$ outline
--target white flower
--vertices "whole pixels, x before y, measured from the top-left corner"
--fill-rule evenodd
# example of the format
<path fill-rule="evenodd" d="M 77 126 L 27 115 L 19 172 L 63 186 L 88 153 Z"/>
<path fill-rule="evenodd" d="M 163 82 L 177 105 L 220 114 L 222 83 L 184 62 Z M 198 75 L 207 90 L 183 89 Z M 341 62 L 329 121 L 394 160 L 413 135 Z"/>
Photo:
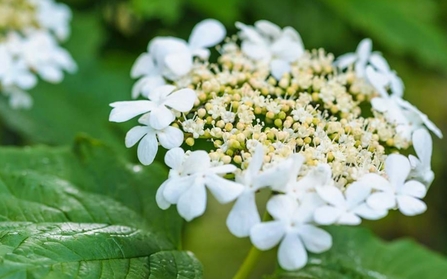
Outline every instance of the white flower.
<path fill-rule="evenodd" d="M 368 38 L 364 38 L 359 44 L 357 48 L 355 53 L 348 53 L 341 56 L 335 61 L 335 65 L 341 69 L 345 69 L 350 65 L 355 63 L 354 69 L 357 77 L 364 77 L 366 68 L 368 64 L 373 66 L 376 69 L 382 72 L 389 72 L 389 68 L 388 64 L 381 54 L 377 52 L 372 52 L 372 41 Z"/>
<path fill-rule="evenodd" d="M 432 144 L 432 140 L 430 134 L 424 129 L 417 129 L 413 134 L 413 146 L 416 152 L 417 156 L 409 155 L 409 158 L 412 169 L 410 175 L 410 177 L 420 181 L 428 188 L 434 179 L 434 174 L 431 168 Z"/>
<path fill-rule="evenodd" d="M 260 61 L 264 61 L 270 64 L 271 73 L 276 79 L 280 79 L 284 73 L 290 72 L 290 64 L 298 59 L 304 52 L 304 47 L 300 36 L 296 30 L 290 27 L 286 27 L 281 30 L 277 25 L 265 20 L 260 20 L 255 23 L 255 26 L 248 26 L 239 22 L 236 23 L 236 27 L 240 29 L 240 37 L 242 40 L 242 51 L 253 60 Z"/>
<path fill-rule="evenodd" d="M 158 37 L 153 39 L 148 46 L 148 52 L 141 55 L 136 61 L 131 70 L 131 76 L 134 78 L 142 77 L 134 86 L 132 90 L 132 95 L 135 99 L 141 92 L 144 97 L 152 90 L 161 85 L 165 84 L 164 78 L 171 80 L 176 80 L 186 75 L 191 71 L 193 63 L 193 57 L 198 57 L 204 60 L 208 59 L 210 53 L 207 48 L 214 46 L 223 40 L 226 34 L 224 26 L 218 21 L 211 19 L 207 19 L 195 25 L 188 42 L 178 38 L 170 37 Z"/>
<path fill-rule="evenodd" d="M 412 132 L 424 126 L 425 126 L 439 137 L 442 138 L 442 133 L 433 122 L 429 120 L 427 116 L 411 104 L 401 98 L 403 94 L 403 85 L 401 85 L 401 80 L 397 81 L 397 75 L 394 81 L 394 90 L 393 87 L 393 81 L 386 75 L 375 70 L 369 65 L 366 70 L 366 74 L 368 79 L 382 95 L 371 100 L 372 107 L 376 110 L 383 113 L 389 122 L 395 124 L 397 131 L 404 139 L 411 140 Z M 392 90 L 392 95 L 388 94 L 387 89 L 390 85 Z"/>
<path fill-rule="evenodd" d="M 320 197 L 329 204 L 316 209 L 314 216 L 315 222 L 322 225 L 338 224 L 351 225 L 357 225 L 361 223 L 360 217 L 373 220 L 381 218 L 387 214 L 387 210 L 374 210 L 365 203 L 366 199 L 371 193 L 371 186 L 357 182 L 355 182 L 347 188 L 343 194 L 341 190 L 334 186 L 324 186 L 316 187 L 316 190 Z"/>
<path fill-rule="evenodd" d="M 405 215 L 410 216 L 416 215 L 422 213 L 426 210 L 426 204 L 419 199 L 424 197 L 426 193 L 426 187 L 421 183 L 414 180 L 406 181 L 410 173 L 411 168 L 409 160 L 405 156 L 398 154 L 390 154 L 385 161 L 385 171 L 389 180 L 377 174 L 367 174 L 360 178 L 360 182 L 369 185 L 378 191 L 371 194 L 367 199 L 367 203 L 371 208 L 379 210 L 386 210 L 398 207 L 401 212 Z"/>
<path fill-rule="evenodd" d="M 145 114 L 137 121 L 145 126 L 135 126 L 126 134 L 125 143 L 126 147 L 130 148 L 140 141 L 137 151 L 137 155 L 140 162 L 145 165 L 149 165 L 153 162 L 158 150 L 158 141 L 165 149 L 170 149 L 181 146 L 183 139 L 183 132 L 177 128 L 169 126 L 162 129 L 155 129 L 150 126 L 150 122 L 151 115 Z"/>
<path fill-rule="evenodd" d="M 166 204 L 177 204 L 177 210 L 182 217 L 189 221 L 203 214 L 206 207 L 206 189 L 207 187 L 217 200 L 221 203 L 227 203 L 232 201 L 238 197 L 243 190 L 243 185 L 228 180 L 218 175 L 234 172 L 237 168 L 233 165 L 224 165 L 215 167 L 211 167 L 211 162 L 208 154 L 202 150 L 191 152 L 187 158 L 183 160 L 181 152 L 175 148 L 165 160 L 167 164 L 175 168 L 170 177 L 162 187 L 163 188 L 158 195 L 164 195 L 157 199 L 161 208 L 166 208 Z"/>
<path fill-rule="evenodd" d="M 70 55 L 65 49 L 61 48 L 49 33 L 44 31 L 31 32 L 26 38 L 23 39 L 23 43 L 21 49 L 21 56 L 24 60 L 29 68 L 35 71 L 45 80 L 49 82 L 56 83 L 61 82 L 63 78 L 63 70 L 72 73 L 76 71 L 77 67 L 74 61 Z"/>
<path fill-rule="evenodd" d="M 187 88 L 174 91 L 176 87 L 171 85 L 164 85 L 150 92 L 148 96 L 149 100 L 126 101 L 120 102 L 116 102 L 109 104 L 113 108 L 108 119 L 113 122 L 123 122 L 141 114 L 149 112 L 151 116 L 149 124 L 152 128 L 160 130 L 167 127 L 175 120 L 175 116 L 171 109 L 174 109 L 180 112 L 188 112 L 192 108 L 197 97 L 195 92 L 191 89 Z"/>
<path fill-rule="evenodd" d="M 238 237 L 245 237 L 249 235 L 251 227 L 261 221 L 255 202 L 255 192 L 261 188 L 267 186 L 259 176 L 263 162 L 264 156 L 263 145 L 258 143 L 254 154 L 247 169 L 241 174 L 236 176 L 236 181 L 244 186 L 244 190 L 237 199 L 231 211 L 230 212 L 226 221 L 227 226 L 232 234 Z"/>
<path fill-rule="evenodd" d="M 298 206 L 296 200 L 286 195 L 276 195 L 270 199 L 267 205 L 267 210 L 275 220 L 254 225 L 250 232 L 250 238 L 254 246 L 261 250 L 267 250 L 275 246 L 281 241 L 278 251 L 278 260 L 281 267 L 287 270 L 294 270 L 303 267 L 307 262 L 307 250 L 314 253 L 320 253 L 329 249 L 332 245 L 332 239 L 330 234 L 323 230 L 311 224 L 313 209 L 305 206 Z"/>
<path fill-rule="evenodd" d="M 57 3 L 52 0 L 33 0 L 29 1 L 35 4 L 37 8 L 37 19 L 40 25 L 45 28 L 55 33 L 56 37 L 60 40 L 65 40 L 69 36 L 70 32 L 70 28 L 69 23 L 72 16 L 70 8 L 66 5 L 61 3 Z"/>

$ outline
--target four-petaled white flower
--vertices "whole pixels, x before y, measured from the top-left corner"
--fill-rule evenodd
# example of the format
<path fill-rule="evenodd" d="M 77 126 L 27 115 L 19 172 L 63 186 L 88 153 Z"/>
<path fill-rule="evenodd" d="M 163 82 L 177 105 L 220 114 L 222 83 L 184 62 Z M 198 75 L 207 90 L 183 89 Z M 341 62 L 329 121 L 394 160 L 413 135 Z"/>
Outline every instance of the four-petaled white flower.
<path fill-rule="evenodd" d="M 193 63 L 193 57 L 198 57 L 203 60 L 207 60 L 210 54 L 208 48 L 216 45 L 222 41 L 226 35 L 226 31 L 223 25 L 218 21 L 211 19 L 206 19 L 195 26 L 191 34 L 188 42 L 178 38 L 170 37 L 158 37 L 152 40 L 148 46 L 148 52 L 139 56 L 132 68 L 131 75 L 134 78 L 142 77 L 134 86 L 132 92 L 133 98 L 137 98 L 139 94 L 146 96 L 152 90 L 165 83 L 165 78 L 169 80 L 176 80 L 186 75 L 191 71 Z"/>
<path fill-rule="evenodd" d="M 236 23 L 236 27 L 240 29 L 240 36 L 242 40 L 242 51 L 253 60 L 258 61 L 264 61 L 270 64 L 271 73 L 278 81 L 285 73 L 290 72 L 291 68 L 290 64 L 298 59 L 304 52 L 304 48 L 303 43 L 299 34 L 296 30 L 291 27 L 286 27 L 282 29 L 276 25 L 266 20 L 261 20 L 256 22 L 255 21 L 255 26 L 248 26 L 239 22 Z"/>
<path fill-rule="evenodd" d="M 430 135 L 426 129 L 417 129 L 413 134 L 412 140 L 413 142 L 413 146 L 416 152 L 417 156 L 409 155 L 409 158 L 412 169 L 410 175 L 410 177 L 420 181 L 428 188 L 434 179 L 434 174 L 431 168 L 432 144 L 432 140 Z"/>
<path fill-rule="evenodd" d="M 299 206 L 296 200 L 289 196 L 285 195 L 276 195 L 270 199 L 267 205 L 267 210 L 275 220 L 257 224 L 253 226 L 250 232 L 250 238 L 254 246 L 261 250 L 267 250 L 275 246 L 281 241 L 278 251 L 278 260 L 281 267 L 287 270 L 294 270 L 303 267 L 307 262 L 307 250 L 314 253 L 320 253 L 329 249 L 332 245 L 332 238 L 330 234 L 323 230 L 311 224 L 313 211 L 313 207 L 308 207 L 304 205 Z"/>
<path fill-rule="evenodd" d="M 371 186 L 356 182 L 355 182 L 346 189 L 343 194 L 341 190 L 334 186 L 324 186 L 316 187 L 316 191 L 322 199 L 329 204 L 318 208 L 317 208 L 314 214 L 315 222 L 322 225 L 340 224 L 345 225 L 357 225 L 361 223 L 360 217 L 367 219 L 375 220 L 383 217 L 387 214 L 387 210 L 374 210 L 366 204 L 366 199 L 371 193 Z"/>
<path fill-rule="evenodd" d="M 149 100 L 126 101 L 122 102 L 116 102 L 109 104 L 113 108 L 110 114 L 109 120 L 113 122 L 123 122 L 141 114 L 149 112 L 151 116 L 149 124 L 152 128 L 160 130 L 165 128 L 171 124 L 175 120 L 175 116 L 171 109 L 174 109 L 180 112 L 188 112 L 192 107 L 197 97 L 195 92 L 191 89 L 187 88 L 174 91 L 176 87 L 171 85 L 164 85 L 150 92 L 148 96 Z"/>
<path fill-rule="evenodd" d="M 392 209 L 397 207 L 404 215 L 411 216 L 423 213 L 426 209 L 426 204 L 419 199 L 424 197 L 426 193 L 426 187 L 421 183 L 415 180 L 406 181 L 410 173 L 411 168 L 409 160 L 405 156 L 398 154 L 390 154 L 385 161 L 385 170 L 388 180 L 377 174 L 367 174 L 360 178 L 359 182 L 370 186 L 377 191 L 371 194 L 367 199 L 367 203 L 371 208 L 379 210 L 385 210 Z"/>
<path fill-rule="evenodd" d="M 153 117 L 149 114 L 145 114 L 137 121 L 145 126 L 136 126 L 129 130 L 125 138 L 125 145 L 129 148 L 135 145 L 139 141 L 137 152 L 138 160 L 144 165 L 150 165 L 153 161 L 158 151 L 158 143 L 166 149 L 170 149 L 178 147 L 182 144 L 184 138 L 183 133 L 180 129 L 170 126 L 160 129 L 154 129 L 150 124 L 150 118 Z"/>
<path fill-rule="evenodd" d="M 203 214 L 206 208 L 206 189 L 207 187 L 217 200 L 221 203 L 227 203 L 236 199 L 244 189 L 243 185 L 228 180 L 218 175 L 235 172 L 236 168 L 234 165 L 223 165 L 212 168 L 209 156 L 206 152 L 201 150 L 191 152 L 184 160 L 185 156 L 183 151 L 179 149 L 174 149 L 169 151 L 165 159 L 167 164 L 174 168 L 170 177 L 164 184 L 159 194 L 157 200 L 161 208 L 165 208 L 169 204 L 177 204 L 177 209 L 179 213 L 185 220 L 189 221 Z"/>

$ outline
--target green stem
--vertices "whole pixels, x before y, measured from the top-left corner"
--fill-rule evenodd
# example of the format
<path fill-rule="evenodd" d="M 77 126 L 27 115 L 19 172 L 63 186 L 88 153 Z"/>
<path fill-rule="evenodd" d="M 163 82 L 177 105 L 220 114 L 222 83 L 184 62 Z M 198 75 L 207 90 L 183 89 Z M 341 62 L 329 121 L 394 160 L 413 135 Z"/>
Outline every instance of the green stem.
<path fill-rule="evenodd" d="M 258 259 L 261 253 L 262 252 L 255 247 L 253 245 L 243 263 L 236 274 L 233 278 L 234 279 L 244 279 L 248 278 L 249 275 L 258 261 Z"/>
<path fill-rule="evenodd" d="M 261 256 L 261 251 L 256 248 L 253 244 L 249 252 L 233 279 L 247 279 L 253 269 L 258 261 L 260 254 Z M 270 217 L 267 211 L 266 211 L 263 216 L 262 221 L 266 221 L 270 219 Z"/>

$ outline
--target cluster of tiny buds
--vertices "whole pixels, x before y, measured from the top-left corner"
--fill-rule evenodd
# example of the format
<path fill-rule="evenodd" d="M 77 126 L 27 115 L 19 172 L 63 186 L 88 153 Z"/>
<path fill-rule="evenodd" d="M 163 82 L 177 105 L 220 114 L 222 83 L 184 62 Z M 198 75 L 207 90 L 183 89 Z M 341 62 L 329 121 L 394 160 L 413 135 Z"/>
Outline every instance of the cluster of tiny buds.
<path fill-rule="evenodd" d="M 261 143 L 265 146 L 264 167 L 268 168 L 287 158 L 293 153 L 300 153 L 305 157 L 307 166 L 311 167 L 325 162 L 331 166 L 336 183 L 342 188 L 365 173 L 382 172 L 386 149 L 395 150 L 408 147 L 410 143 L 399 137 L 393 125 L 388 122 L 378 113 L 371 117 L 362 116 L 361 105 L 365 105 L 369 99 L 377 94 L 372 87 L 361 79 L 356 78 L 352 71 L 338 73 L 332 65 L 334 57 L 320 49 L 305 53 L 292 67 L 291 73 L 284 74 L 279 81 L 269 75 L 267 65 L 256 65 L 242 53 L 238 47 L 229 41 L 230 46 L 225 45 L 221 48 L 222 54 L 217 65 L 212 65 L 208 71 L 203 70 L 204 65 L 199 60 L 192 71 L 190 88 L 195 90 L 198 97 L 192 110 L 186 115 L 182 114 L 173 125 L 182 129 L 185 133 L 185 144 L 193 148 L 197 144 L 212 142 L 213 148 L 209 154 L 214 165 L 233 163 L 243 169 L 247 167 L 253 154 L 256 143 Z M 303 168 L 303 176 L 308 168 Z"/>

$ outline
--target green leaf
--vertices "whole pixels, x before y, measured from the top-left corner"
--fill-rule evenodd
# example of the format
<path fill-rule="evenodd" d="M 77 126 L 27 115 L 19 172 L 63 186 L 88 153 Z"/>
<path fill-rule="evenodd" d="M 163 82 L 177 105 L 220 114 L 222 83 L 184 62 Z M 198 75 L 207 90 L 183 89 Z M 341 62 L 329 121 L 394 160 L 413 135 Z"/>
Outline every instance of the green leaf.
<path fill-rule="evenodd" d="M 424 65 L 432 67 L 447 68 L 447 38 L 443 29 L 437 25 L 437 20 L 433 1 L 417 1 L 419 0 L 405 1 L 369 0 L 347 0 L 342 2 L 335 0 L 321 0 L 338 13 L 340 17 L 350 24 L 353 28 L 362 30 L 369 34 L 380 43 L 396 54 L 413 56 L 419 62 Z"/>
<path fill-rule="evenodd" d="M 439 255 L 430 251 L 414 242 L 410 240 L 401 240 L 387 243 L 373 236 L 372 233 L 363 228 L 341 227 L 332 227 L 328 228 L 333 237 L 333 246 L 329 251 L 319 255 L 311 255 L 307 266 L 300 270 L 292 272 L 280 270 L 273 276 L 268 278 L 287 279 L 308 279 L 327 278 L 336 279 L 360 278 L 415 279 L 439 279 L 440 275 L 447 273 L 447 261 Z"/>
<path fill-rule="evenodd" d="M 129 75 L 131 66 L 135 58 L 130 58 L 124 54 L 116 55 L 106 55 L 103 59 L 99 59 L 99 50 L 104 34 L 97 16 L 93 14 L 84 14 L 76 13 L 73 20 L 72 36 L 66 46 L 78 64 L 79 69 L 77 73 L 73 75 L 67 74 L 61 84 L 50 84 L 42 81 L 30 92 L 34 100 L 34 107 L 29 110 L 15 110 L 10 108 L 6 100 L 0 100 L 0 116 L 9 127 L 22 135 L 27 141 L 45 143 L 55 145 L 68 145 L 79 132 L 84 132 L 109 144 L 123 150 L 125 132 L 129 126 L 124 124 L 109 123 L 108 118 L 111 109 L 108 104 L 115 101 L 130 100 L 132 80 Z"/>
<path fill-rule="evenodd" d="M 175 251 L 179 245 L 181 225 L 183 223 L 174 209 L 164 211 L 159 209 L 155 202 L 155 194 L 158 187 L 167 176 L 166 170 L 156 163 L 144 168 L 124 161 L 100 142 L 80 137 L 73 148 L 62 147 L 58 148 L 38 147 L 21 149 L 17 148 L 0 148 L 0 261 L 3 265 L 0 269 L 0 278 L 125 278 L 201 278 L 202 269 L 200 264 L 191 253 Z"/>

